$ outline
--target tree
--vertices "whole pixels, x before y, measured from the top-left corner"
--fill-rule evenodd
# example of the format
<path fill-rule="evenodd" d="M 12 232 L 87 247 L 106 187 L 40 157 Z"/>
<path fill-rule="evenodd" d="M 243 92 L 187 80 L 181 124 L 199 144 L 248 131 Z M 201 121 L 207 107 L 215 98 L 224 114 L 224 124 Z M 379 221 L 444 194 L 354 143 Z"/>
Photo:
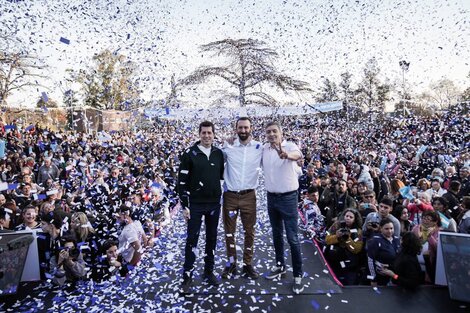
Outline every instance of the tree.
<path fill-rule="evenodd" d="M 1 49 L 0 54 L 0 105 L 7 106 L 7 99 L 13 92 L 22 90 L 27 87 L 40 86 L 37 79 L 46 77 L 40 74 L 40 70 L 46 68 L 37 57 L 27 52 L 27 47 L 23 47 L 17 38 L 18 28 L 17 20 L 11 24 L 4 23 L 0 29 L 0 45 Z"/>
<path fill-rule="evenodd" d="M 94 65 L 87 70 L 82 70 L 75 76 L 77 81 L 82 85 L 82 91 L 84 95 L 84 101 L 86 105 L 100 109 L 108 109 L 125 110 L 135 108 L 138 104 L 138 98 L 141 92 L 134 77 L 136 68 L 134 64 L 126 59 L 123 55 L 112 53 L 109 49 L 102 52 L 92 57 Z"/>
<path fill-rule="evenodd" d="M 380 70 L 377 63 L 376 59 L 372 58 L 367 62 L 365 67 L 363 71 L 364 75 L 362 80 L 359 85 L 357 91 L 356 89 L 357 100 L 362 106 L 368 108 L 369 110 L 376 109 L 380 112 L 384 112 L 385 107 L 385 103 L 390 100 L 389 96 L 391 89 L 390 84 L 386 83 L 382 84 L 379 78 Z"/>
<path fill-rule="evenodd" d="M 339 99 L 338 94 L 338 89 L 336 83 L 332 81 L 327 78 L 326 77 L 323 81 L 323 85 L 320 92 L 319 96 L 315 99 L 319 102 L 323 102 L 336 101 Z"/>
<path fill-rule="evenodd" d="M 341 77 L 341 81 L 339 85 L 339 92 L 341 96 L 340 98 L 347 103 L 352 100 L 353 94 L 354 94 L 354 90 L 352 88 L 352 77 L 353 75 L 348 72 L 345 72 L 340 75 Z"/>
<path fill-rule="evenodd" d="M 265 46 L 265 42 L 252 39 L 226 39 L 210 43 L 200 46 L 201 52 L 210 53 L 214 56 L 226 56 L 232 61 L 228 64 L 223 66 L 204 66 L 199 68 L 178 83 L 183 86 L 203 83 L 208 79 L 213 77 L 220 78 L 234 88 L 237 91 L 230 93 L 225 93 L 222 98 L 228 100 L 237 100 L 241 107 L 251 104 L 256 104 L 264 106 L 273 106 L 278 105 L 278 101 L 272 96 L 264 91 L 263 87 L 273 87 L 282 91 L 287 94 L 290 91 L 300 92 L 301 91 L 311 91 L 306 82 L 294 79 L 277 71 L 272 62 L 278 55 L 275 51 Z"/>
<path fill-rule="evenodd" d="M 25 88 L 35 86 L 40 86 L 37 80 L 39 78 L 46 78 L 38 72 L 45 67 L 39 63 L 40 62 L 37 57 L 23 53 L 11 53 L 0 51 L 0 103 L 3 107 L 7 105 L 7 99 L 11 94 L 12 92 L 19 91 Z"/>
<path fill-rule="evenodd" d="M 55 100 L 49 99 L 46 100 L 42 97 L 41 97 L 37 100 L 36 105 L 36 107 L 39 108 L 57 108 L 58 106 L 57 102 Z"/>
<path fill-rule="evenodd" d="M 460 92 L 459 88 L 455 85 L 453 81 L 444 77 L 438 81 L 430 84 L 430 92 L 428 93 L 430 101 L 440 109 L 444 109 L 449 107 L 459 101 Z"/>
<path fill-rule="evenodd" d="M 470 87 L 467 87 L 463 92 L 461 95 L 460 100 L 463 101 L 470 101 Z M 470 71 L 469 74 L 468 73 L 467 78 L 470 78 Z"/>

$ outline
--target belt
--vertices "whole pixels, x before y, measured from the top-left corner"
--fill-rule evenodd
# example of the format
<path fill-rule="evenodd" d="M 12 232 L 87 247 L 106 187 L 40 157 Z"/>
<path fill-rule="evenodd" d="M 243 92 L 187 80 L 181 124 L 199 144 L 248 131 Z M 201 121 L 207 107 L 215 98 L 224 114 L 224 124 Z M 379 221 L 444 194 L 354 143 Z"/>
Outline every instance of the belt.
<path fill-rule="evenodd" d="M 297 193 L 297 190 L 295 190 L 291 191 L 282 193 L 268 192 L 268 194 L 276 196 L 283 196 L 290 195 L 294 193 Z"/>
<path fill-rule="evenodd" d="M 225 192 L 233 193 L 239 195 L 244 195 L 249 193 L 254 192 L 254 189 L 245 189 L 247 190 L 234 191 L 228 190 Z"/>

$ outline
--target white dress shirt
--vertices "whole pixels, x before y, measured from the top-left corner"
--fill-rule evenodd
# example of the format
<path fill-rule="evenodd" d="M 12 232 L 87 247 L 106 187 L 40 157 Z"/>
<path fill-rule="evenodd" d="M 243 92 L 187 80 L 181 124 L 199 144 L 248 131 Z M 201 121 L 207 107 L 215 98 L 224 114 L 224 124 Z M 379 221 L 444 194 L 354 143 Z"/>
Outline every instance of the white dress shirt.
<path fill-rule="evenodd" d="M 223 148 L 222 148 L 226 161 L 224 172 L 224 181 L 228 190 L 233 191 L 239 191 L 249 189 L 255 189 L 258 185 L 258 179 L 261 165 L 261 161 L 263 150 L 262 144 L 258 141 L 252 140 L 246 145 L 242 145 L 238 139 L 231 145 L 225 143 Z"/>
<path fill-rule="evenodd" d="M 263 148 L 263 153 L 262 166 L 265 178 L 265 184 L 267 192 L 276 193 L 283 193 L 293 191 L 299 189 L 299 184 L 298 180 L 299 174 L 299 167 L 296 161 L 280 158 L 277 150 L 271 147 L 270 143 L 266 143 Z M 284 140 L 281 144 L 282 149 L 287 152 L 298 151 L 300 154 L 300 150 L 296 144 L 292 142 L 288 142 Z"/>

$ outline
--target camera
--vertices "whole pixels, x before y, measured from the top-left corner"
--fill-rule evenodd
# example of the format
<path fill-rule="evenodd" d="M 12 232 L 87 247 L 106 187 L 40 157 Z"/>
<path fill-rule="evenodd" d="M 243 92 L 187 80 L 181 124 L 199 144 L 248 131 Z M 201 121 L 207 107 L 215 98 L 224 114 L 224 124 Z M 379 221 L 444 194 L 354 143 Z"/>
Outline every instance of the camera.
<path fill-rule="evenodd" d="M 340 233 L 340 239 L 345 241 L 349 239 L 350 233 L 349 227 L 348 229 L 345 221 L 341 221 L 340 224 L 340 229 L 338 230 Z"/>
<path fill-rule="evenodd" d="M 375 229 L 379 227 L 379 223 L 375 222 L 371 222 L 369 223 L 370 227 L 371 227 Z"/>

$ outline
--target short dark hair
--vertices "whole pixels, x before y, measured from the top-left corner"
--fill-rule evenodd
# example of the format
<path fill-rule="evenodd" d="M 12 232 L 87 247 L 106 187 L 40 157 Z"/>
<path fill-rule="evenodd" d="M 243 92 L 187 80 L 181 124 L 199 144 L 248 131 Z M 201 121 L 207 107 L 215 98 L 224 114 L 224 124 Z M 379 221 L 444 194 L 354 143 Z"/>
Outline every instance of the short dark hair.
<path fill-rule="evenodd" d="M 456 180 L 452 180 L 449 185 L 449 190 L 451 190 L 457 192 L 461 186 L 461 183 L 460 182 Z"/>
<path fill-rule="evenodd" d="M 388 217 L 386 218 L 381 219 L 380 224 L 379 222 L 380 227 L 381 227 L 387 224 L 392 223 L 393 225 L 393 221 L 389 218 Z"/>
<path fill-rule="evenodd" d="M 199 134 L 201 131 L 203 126 L 204 127 L 211 127 L 213 133 L 215 133 L 215 127 L 213 123 L 209 121 L 204 121 L 199 124 Z"/>
<path fill-rule="evenodd" d="M 280 130 L 282 130 L 280 123 L 276 121 L 272 121 L 268 122 L 265 126 L 265 129 L 271 126 L 275 126 Z"/>
<path fill-rule="evenodd" d="M 239 117 L 236 122 L 235 127 L 238 127 L 238 122 L 241 121 L 249 121 L 251 126 L 252 124 L 252 120 L 248 117 Z"/>
<path fill-rule="evenodd" d="M 412 232 L 407 232 L 402 235 L 401 252 L 402 254 L 406 254 L 414 256 L 420 254 L 422 247 L 419 237 L 414 233 Z"/>
<path fill-rule="evenodd" d="M 436 197 L 432 199 L 432 204 L 436 203 L 434 202 L 438 202 L 440 203 L 447 209 L 449 205 L 449 203 L 445 198 L 441 197 Z"/>
<path fill-rule="evenodd" d="M 307 193 L 310 194 L 317 192 L 319 192 L 318 188 L 315 186 L 309 186 L 307 190 Z"/>
<path fill-rule="evenodd" d="M 108 239 L 102 244 L 101 249 L 102 253 L 106 253 L 107 250 L 113 246 L 118 246 L 118 242 L 114 240 L 110 239 Z"/>

